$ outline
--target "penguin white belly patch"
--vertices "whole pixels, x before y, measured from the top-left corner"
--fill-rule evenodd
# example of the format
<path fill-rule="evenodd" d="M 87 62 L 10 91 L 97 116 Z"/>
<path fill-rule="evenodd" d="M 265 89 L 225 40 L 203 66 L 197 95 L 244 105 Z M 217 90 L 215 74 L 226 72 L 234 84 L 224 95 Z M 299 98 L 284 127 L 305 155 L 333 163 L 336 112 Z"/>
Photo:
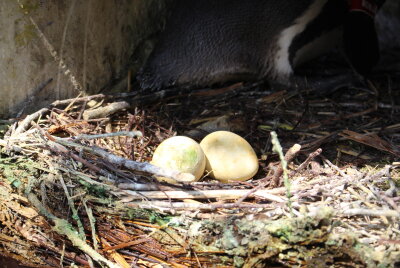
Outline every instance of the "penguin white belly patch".
<path fill-rule="evenodd" d="M 142 88 L 156 89 L 170 87 L 184 87 L 191 88 L 208 86 L 229 81 L 269 79 L 285 79 L 293 73 L 294 67 L 315 57 L 341 42 L 343 34 L 344 47 L 350 61 L 357 71 L 363 74 L 368 72 L 377 61 L 379 49 L 374 44 L 377 39 L 374 27 L 374 18 L 370 11 L 372 6 L 379 8 L 384 0 L 247 0 L 172 0 L 169 16 L 164 30 L 147 62 L 137 76 Z M 363 46 L 362 42 L 368 43 L 370 46 Z M 344 33 L 339 32 L 343 27 Z"/>

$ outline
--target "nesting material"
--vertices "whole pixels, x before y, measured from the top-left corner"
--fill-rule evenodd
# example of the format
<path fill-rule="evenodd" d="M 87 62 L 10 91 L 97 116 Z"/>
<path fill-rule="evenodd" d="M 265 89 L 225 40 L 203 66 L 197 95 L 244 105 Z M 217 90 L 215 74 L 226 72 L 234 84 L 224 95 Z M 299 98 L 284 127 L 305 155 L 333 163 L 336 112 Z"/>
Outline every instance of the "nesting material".
<path fill-rule="evenodd" d="M 202 149 L 198 143 L 194 140 L 188 137 L 182 136 L 175 136 L 165 140 L 157 147 L 155 151 L 151 162 L 153 165 L 186 173 L 194 174 L 195 180 L 196 181 L 200 179 L 204 172 L 206 163 L 205 155 Z M 177 182 L 170 179 L 163 177 L 158 177 L 159 180 L 173 183 Z"/>
<path fill-rule="evenodd" d="M 231 181 L 244 181 L 250 179 L 257 173 L 259 166 L 257 157 L 255 151 L 245 139 L 234 133 L 227 131 L 218 131 L 208 135 L 201 141 L 200 145 L 206 156 L 206 170 L 209 171 L 211 176 L 216 179 L 224 182 Z"/>

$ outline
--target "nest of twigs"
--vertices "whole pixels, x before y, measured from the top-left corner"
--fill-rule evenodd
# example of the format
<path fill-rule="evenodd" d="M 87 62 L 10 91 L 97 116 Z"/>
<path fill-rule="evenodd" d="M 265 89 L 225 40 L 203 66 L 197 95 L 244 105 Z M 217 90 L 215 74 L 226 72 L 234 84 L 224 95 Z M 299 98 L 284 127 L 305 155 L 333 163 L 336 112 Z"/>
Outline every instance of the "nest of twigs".
<path fill-rule="evenodd" d="M 126 267 L 400 267 L 400 234 L 399 161 L 400 126 L 399 109 L 389 98 L 377 97 L 380 87 L 367 83 L 365 87 L 342 91 L 339 98 L 322 97 L 306 91 L 268 91 L 263 84 L 244 85 L 240 83 L 224 88 L 193 91 L 190 95 L 175 90 L 163 91 L 147 95 L 115 96 L 98 95 L 61 101 L 15 122 L 9 122 L 11 126 L 0 141 L 0 251 L 26 264 L 57 267 L 62 265 Z M 245 182 L 219 183 L 206 177 L 200 182 L 184 184 L 158 183 L 154 175 L 177 178 L 186 174 L 155 167 L 149 164 L 154 148 L 163 140 L 178 133 L 198 138 L 216 129 L 232 130 L 242 135 L 252 144 L 260 158 L 260 170 L 253 180 Z M 270 133 L 276 131 L 283 148 L 284 157 L 279 158 L 280 150 L 271 151 Z"/>

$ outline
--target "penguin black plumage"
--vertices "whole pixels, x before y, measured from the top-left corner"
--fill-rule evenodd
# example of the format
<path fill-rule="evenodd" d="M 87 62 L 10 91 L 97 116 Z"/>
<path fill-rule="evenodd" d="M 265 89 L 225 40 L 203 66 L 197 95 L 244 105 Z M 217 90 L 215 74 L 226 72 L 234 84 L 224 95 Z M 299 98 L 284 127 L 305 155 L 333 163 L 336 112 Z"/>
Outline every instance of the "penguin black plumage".
<path fill-rule="evenodd" d="M 173 86 L 190 87 L 200 87 L 235 80 L 253 80 L 267 78 L 284 81 L 292 74 L 295 67 L 327 51 L 338 44 L 343 39 L 345 53 L 356 70 L 365 75 L 377 61 L 379 54 L 373 18 L 365 18 L 364 10 L 351 10 L 353 2 L 372 3 L 379 9 L 381 0 L 245 0 L 174 0 L 165 28 L 154 50 L 138 76 L 142 88 L 150 88 L 154 89 Z"/>
<path fill-rule="evenodd" d="M 378 37 L 375 28 L 375 23 L 374 19 L 378 10 L 383 4 L 385 0 L 351 0 L 350 2 L 349 11 L 344 21 L 343 32 L 343 46 L 346 55 L 356 71 L 363 75 L 368 75 L 374 66 L 378 63 L 379 57 L 379 46 Z"/>

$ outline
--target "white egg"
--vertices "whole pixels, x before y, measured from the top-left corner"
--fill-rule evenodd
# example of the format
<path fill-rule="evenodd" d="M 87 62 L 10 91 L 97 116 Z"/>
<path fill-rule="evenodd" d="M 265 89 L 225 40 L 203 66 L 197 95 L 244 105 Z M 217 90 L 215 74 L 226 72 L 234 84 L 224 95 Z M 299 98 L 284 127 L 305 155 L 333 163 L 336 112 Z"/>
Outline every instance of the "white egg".
<path fill-rule="evenodd" d="M 223 182 L 234 181 L 244 181 L 253 177 L 257 172 L 259 167 L 256 153 L 249 143 L 243 138 L 236 134 L 228 131 L 217 131 L 208 135 L 201 141 L 200 145 L 206 156 L 206 171 L 211 172 L 210 175 L 214 178 Z"/>
<path fill-rule="evenodd" d="M 206 162 L 204 153 L 199 144 L 194 140 L 188 137 L 182 136 L 177 136 L 166 139 L 155 149 L 151 163 L 156 166 L 170 169 L 182 172 L 193 174 L 195 177 L 195 181 L 199 180 L 203 174 L 205 169 Z M 157 179 L 173 183 L 176 181 L 166 178 L 162 177 L 158 177 Z"/>

